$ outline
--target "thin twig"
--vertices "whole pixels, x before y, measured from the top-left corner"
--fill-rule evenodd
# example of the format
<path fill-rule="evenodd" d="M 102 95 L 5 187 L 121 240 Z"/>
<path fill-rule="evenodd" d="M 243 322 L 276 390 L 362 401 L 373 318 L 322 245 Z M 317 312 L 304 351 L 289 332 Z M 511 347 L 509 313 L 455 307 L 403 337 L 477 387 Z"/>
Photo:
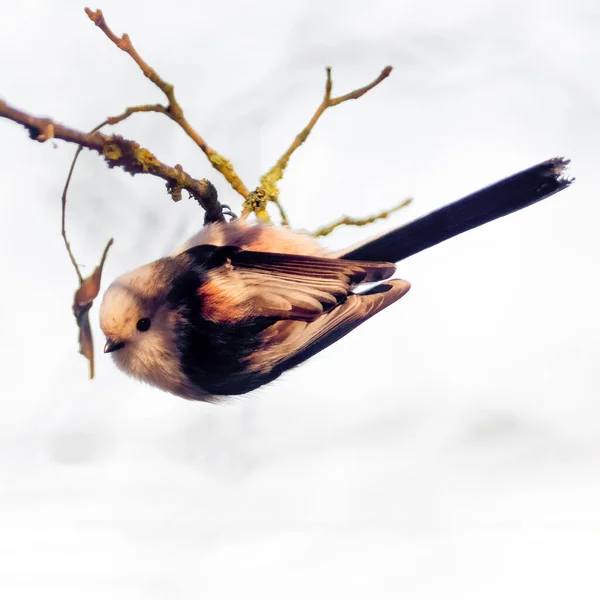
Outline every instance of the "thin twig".
<path fill-rule="evenodd" d="M 237 174 L 231 162 L 211 148 L 202 137 L 189 123 L 185 117 L 181 106 L 176 99 L 173 85 L 162 79 L 154 69 L 144 61 L 133 45 L 127 33 L 119 37 L 113 33 L 107 24 L 101 10 L 93 11 L 85 7 L 85 12 L 89 17 L 117 47 L 128 54 L 140 68 L 144 75 L 164 93 L 169 103 L 163 112 L 179 125 L 205 154 L 214 168 L 222 174 L 232 187 L 236 191 L 245 198 L 249 195 L 249 191 Z"/>
<path fill-rule="evenodd" d="M 158 160 L 154 154 L 134 141 L 116 135 L 108 136 L 97 131 L 84 133 L 54 122 L 49 119 L 32 116 L 10 106 L 0 100 L 0 116 L 9 119 L 26 127 L 31 138 L 43 142 L 52 137 L 73 143 L 98 152 L 103 156 L 109 167 L 119 167 L 133 175 L 140 173 L 147 173 L 165 180 L 169 190 L 176 187 L 188 191 L 199 203 L 204 210 L 208 221 L 223 221 L 224 219 L 214 186 L 207 180 L 198 180 L 193 178 L 182 169 L 169 166 Z"/>
<path fill-rule="evenodd" d="M 160 104 L 155 104 L 153 105 L 143 105 L 128 107 L 122 114 L 112 117 L 108 117 L 102 124 L 95 128 L 96 131 L 105 125 L 114 125 L 124 120 L 135 113 L 144 112 L 156 112 L 164 114 L 168 114 L 168 108 Z"/>
<path fill-rule="evenodd" d="M 284 227 L 289 227 L 290 225 L 289 219 L 285 210 L 278 196 L 270 197 L 271 201 L 275 203 L 279 211 L 281 220 L 281 225 L 286 226 Z"/>
<path fill-rule="evenodd" d="M 70 167 L 61 198 L 62 205 L 61 220 L 61 232 L 67 252 L 76 272 L 80 285 L 83 281 L 83 278 L 77 262 L 72 252 L 66 233 L 66 213 L 67 193 L 72 177 L 77 159 L 83 148 L 82 146 L 79 146 L 76 151 Z"/>
<path fill-rule="evenodd" d="M 389 76 L 392 70 L 391 66 L 385 67 L 377 78 L 369 84 L 344 95 L 333 98 L 331 96 L 332 88 L 331 67 L 326 67 L 326 81 L 324 97 L 321 103 L 307 125 L 295 138 L 290 146 L 279 159 L 273 167 L 264 175 L 260 179 L 261 187 L 265 190 L 272 201 L 276 203 L 282 215 L 282 220 L 288 221 L 284 214 L 281 205 L 278 201 L 279 193 L 277 182 L 282 179 L 285 170 L 292 155 L 305 141 L 311 132 L 318 120 L 328 107 L 332 107 L 352 99 L 358 99 L 380 83 Z"/>
<path fill-rule="evenodd" d="M 320 237 L 329 235 L 338 227 L 343 225 L 362 226 L 372 223 L 378 220 L 387 218 L 395 212 L 407 206 L 411 203 L 412 199 L 406 199 L 401 203 L 389 209 L 368 217 L 362 218 L 355 218 L 344 216 L 330 224 L 322 227 L 311 234 L 315 237 Z"/>

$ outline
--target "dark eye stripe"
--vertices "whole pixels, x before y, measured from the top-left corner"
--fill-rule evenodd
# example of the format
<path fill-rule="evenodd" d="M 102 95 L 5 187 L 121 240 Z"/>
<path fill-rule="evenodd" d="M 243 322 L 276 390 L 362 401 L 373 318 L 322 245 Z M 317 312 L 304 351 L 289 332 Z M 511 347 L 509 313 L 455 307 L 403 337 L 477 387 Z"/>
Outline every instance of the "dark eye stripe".
<path fill-rule="evenodd" d="M 140 332 L 144 332 L 150 329 L 151 325 L 151 320 L 148 318 L 142 318 L 137 322 L 136 327 Z"/>

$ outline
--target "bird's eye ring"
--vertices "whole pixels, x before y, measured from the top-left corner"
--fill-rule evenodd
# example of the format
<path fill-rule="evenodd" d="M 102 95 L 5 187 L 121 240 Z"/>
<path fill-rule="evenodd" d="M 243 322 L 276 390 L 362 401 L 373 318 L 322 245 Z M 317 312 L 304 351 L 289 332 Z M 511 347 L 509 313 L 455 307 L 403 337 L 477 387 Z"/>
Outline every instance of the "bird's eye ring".
<path fill-rule="evenodd" d="M 142 318 L 137 322 L 136 327 L 138 331 L 143 332 L 149 330 L 151 326 L 151 322 L 150 318 Z"/>

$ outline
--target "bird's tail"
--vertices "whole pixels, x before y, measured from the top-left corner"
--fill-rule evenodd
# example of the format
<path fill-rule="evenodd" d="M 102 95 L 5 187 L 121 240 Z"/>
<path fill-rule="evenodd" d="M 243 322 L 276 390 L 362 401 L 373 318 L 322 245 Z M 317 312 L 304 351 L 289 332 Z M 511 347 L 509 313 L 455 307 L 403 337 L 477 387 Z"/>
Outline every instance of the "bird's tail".
<path fill-rule="evenodd" d="M 568 187 L 573 180 L 565 177 L 564 172 L 570 160 L 562 158 L 554 158 L 513 175 L 492 185 L 434 211 L 409 223 L 361 244 L 338 253 L 338 258 L 366 261 L 380 261 L 397 262 L 459 234 L 526 207 L 552 195 Z"/>

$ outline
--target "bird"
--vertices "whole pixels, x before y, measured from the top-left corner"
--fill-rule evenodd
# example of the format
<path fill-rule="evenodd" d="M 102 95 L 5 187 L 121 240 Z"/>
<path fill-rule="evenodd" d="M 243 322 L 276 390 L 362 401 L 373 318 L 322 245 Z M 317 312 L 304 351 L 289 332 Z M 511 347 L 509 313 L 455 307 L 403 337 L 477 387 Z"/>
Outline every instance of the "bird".
<path fill-rule="evenodd" d="M 570 160 L 555 157 L 520 172 L 392 230 L 339 252 L 329 251 L 308 234 L 267 223 L 254 223 L 244 218 L 209 223 L 173 253 L 119 276 L 105 291 L 100 310 L 100 326 L 107 339 L 103 352 L 111 354 L 118 368 L 137 379 L 184 399 L 214 402 L 228 396 L 238 396 L 256 390 L 330 346 L 376 314 L 402 298 L 411 287 L 407 281 L 392 278 L 398 262 L 457 235 L 528 206 L 567 188 L 575 180 L 564 175 Z"/>

